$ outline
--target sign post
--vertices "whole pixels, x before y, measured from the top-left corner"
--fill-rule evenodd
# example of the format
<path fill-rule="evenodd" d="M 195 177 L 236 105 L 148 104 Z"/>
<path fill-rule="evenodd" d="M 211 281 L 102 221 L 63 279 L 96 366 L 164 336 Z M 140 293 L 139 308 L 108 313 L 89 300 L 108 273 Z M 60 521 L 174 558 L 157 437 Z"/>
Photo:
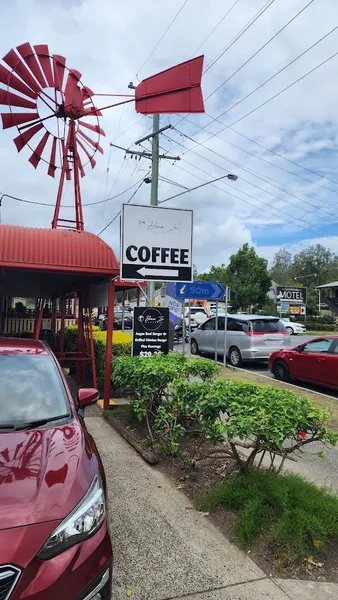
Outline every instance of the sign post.
<path fill-rule="evenodd" d="M 164 208 L 156 206 L 145 206 L 124 204 L 122 208 L 121 229 L 121 247 L 120 276 L 122 280 L 147 281 L 170 281 L 175 282 L 183 280 L 190 282 L 193 280 L 192 240 L 193 222 L 193 211 L 188 210 Z"/>
<path fill-rule="evenodd" d="M 133 356 L 137 356 L 150 357 L 157 353 L 169 354 L 169 308 L 149 307 L 134 307 L 133 332 L 133 337 L 132 352 Z"/>
<path fill-rule="evenodd" d="M 225 290 L 225 298 L 224 296 L 225 302 L 225 310 L 224 331 L 224 348 L 223 363 L 224 367 L 226 367 L 227 361 L 227 313 L 228 309 L 229 291 L 229 287 L 227 286 Z"/>

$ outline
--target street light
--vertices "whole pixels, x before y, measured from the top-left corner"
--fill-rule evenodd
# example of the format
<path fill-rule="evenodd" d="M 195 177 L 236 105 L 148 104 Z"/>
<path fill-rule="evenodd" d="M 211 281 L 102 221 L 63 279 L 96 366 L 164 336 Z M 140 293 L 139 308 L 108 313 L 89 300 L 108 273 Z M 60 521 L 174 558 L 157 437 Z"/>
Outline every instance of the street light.
<path fill-rule="evenodd" d="M 238 176 L 234 174 L 229 174 L 226 176 L 229 180 L 233 181 L 237 181 L 238 180 Z"/>

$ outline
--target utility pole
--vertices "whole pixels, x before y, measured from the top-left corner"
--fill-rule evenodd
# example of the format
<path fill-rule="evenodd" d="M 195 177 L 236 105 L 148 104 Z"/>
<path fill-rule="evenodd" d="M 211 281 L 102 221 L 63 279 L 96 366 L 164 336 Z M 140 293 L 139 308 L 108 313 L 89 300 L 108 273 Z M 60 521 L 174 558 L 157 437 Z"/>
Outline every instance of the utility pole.
<path fill-rule="evenodd" d="M 158 206 L 158 195 L 159 173 L 159 131 L 160 121 L 159 114 L 153 114 L 152 149 L 152 162 L 151 185 L 150 206 Z M 149 299 L 150 307 L 154 301 L 155 293 L 155 281 L 149 281 L 147 288 L 147 295 Z"/>

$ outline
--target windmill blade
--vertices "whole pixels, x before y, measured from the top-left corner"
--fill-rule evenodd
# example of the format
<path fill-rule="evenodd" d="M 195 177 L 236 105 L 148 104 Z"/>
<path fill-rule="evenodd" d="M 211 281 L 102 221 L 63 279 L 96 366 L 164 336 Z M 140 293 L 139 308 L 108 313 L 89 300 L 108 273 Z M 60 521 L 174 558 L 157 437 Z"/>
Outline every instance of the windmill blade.
<path fill-rule="evenodd" d="M 47 87 L 47 83 L 45 79 L 41 70 L 33 49 L 31 45 L 27 42 L 17 47 L 16 50 L 20 53 L 28 67 L 35 77 L 42 88 Z"/>
<path fill-rule="evenodd" d="M 166 114 L 175 113 L 204 113 L 204 106 L 201 88 L 201 81 L 203 66 L 204 56 L 200 56 L 193 59 L 189 60 L 157 74 L 142 81 L 137 87 L 135 91 L 135 99 L 136 111 L 145 114 L 153 114 L 162 113 Z"/>
<path fill-rule="evenodd" d="M 102 112 L 94 106 L 91 106 L 91 107 L 85 110 L 85 116 L 102 116 Z"/>
<path fill-rule="evenodd" d="M 63 138 L 61 141 L 62 150 L 63 162 L 63 167 L 61 168 L 64 168 L 66 173 L 66 180 L 71 180 L 71 170 L 69 164 L 68 158 L 65 151 L 65 142 Z"/>
<path fill-rule="evenodd" d="M 81 178 L 83 178 L 85 176 L 85 172 L 83 166 L 83 165 L 78 152 L 77 153 L 77 166 L 80 172 Z"/>
<path fill-rule="evenodd" d="M 29 161 L 33 166 L 36 169 L 41 159 L 41 157 L 47 142 L 51 134 L 47 131 L 46 131 L 39 143 L 35 149 L 35 150 L 29 159 Z"/>
<path fill-rule="evenodd" d="M 1 114 L 3 126 L 3 130 L 11 127 L 21 125 L 40 118 L 37 112 L 33 113 L 13 113 Z"/>
<path fill-rule="evenodd" d="M 54 88 L 54 80 L 52 71 L 50 58 L 48 46 L 43 44 L 39 45 L 35 45 L 34 48 L 43 73 L 49 86 Z"/>
<path fill-rule="evenodd" d="M 80 139 L 77 138 L 77 142 L 84 152 L 89 160 L 90 163 L 92 168 L 93 168 L 96 166 L 96 162 L 92 156 L 90 154 L 88 150 L 85 146 Z"/>
<path fill-rule="evenodd" d="M 65 96 L 64 103 L 66 109 L 71 106 L 82 107 L 82 94 L 80 89 L 77 85 L 81 77 L 81 73 L 75 70 L 71 69 L 68 74 L 68 75 L 65 87 Z"/>
<path fill-rule="evenodd" d="M 54 178 L 55 176 L 55 172 L 57 168 L 56 163 L 55 165 L 56 159 L 57 139 L 54 135 L 53 139 L 52 146 L 49 163 L 48 172 L 47 170 L 48 175 Z"/>
<path fill-rule="evenodd" d="M 37 94 L 33 91 L 27 86 L 11 72 L 4 67 L 4 66 L 0 64 L 0 82 L 6 85 L 11 88 L 16 90 L 25 95 L 33 99 L 37 99 Z"/>
<path fill-rule="evenodd" d="M 106 135 L 103 129 L 98 125 L 94 125 L 89 123 L 85 123 L 84 121 L 80 120 L 77 122 L 83 127 L 85 127 L 96 133 L 97 133 L 105 137 Z"/>
<path fill-rule="evenodd" d="M 60 55 L 56 55 L 54 53 L 52 57 L 53 62 L 54 80 L 55 86 L 57 90 L 62 91 L 62 88 L 64 76 L 66 60 L 66 58 Z"/>
<path fill-rule="evenodd" d="M 24 108 L 36 109 L 36 103 L 15 94 L 2 89 L 0 89 L 0 105 L 10 106 L 12 107 L 14 106 Z"/>
<path fill-rule="evenodd" d="M 22 133 L 13 140 L 17 148 L 18 152 L 20 152 L 28 143 L 34 136 L 37 133 L 44 127 L 42 123 L 39 123 L 39 124 L 31 126 L 32 127 L 28 129 L 23 133 Z"/>
<path fill-rule="evenodd" d="M 79 135 L 88 142 L 91 146 L 97 150 L 102 154 L 103 154 L 103 148 L 100 146 L 98 142 L 96 142 L 79 129 L 78 132 Z"/>
<path fill-rule="evenodd" d="M 41 92 L 41 87 L 34 78 L 31 73 L 13 49 L 12 49 L 3 57 L 3 61 L 11 67 L 31 89 L 37 93 L 37 94 Z"/>
<path fill-rule="evenodd" d="M 84 100 L 87 100 L 92 98 L 93 95 L 94 97 L 94 93 L 91 89 L 86 86 L 85 85 L 82 89 L 82 92 Z"/>

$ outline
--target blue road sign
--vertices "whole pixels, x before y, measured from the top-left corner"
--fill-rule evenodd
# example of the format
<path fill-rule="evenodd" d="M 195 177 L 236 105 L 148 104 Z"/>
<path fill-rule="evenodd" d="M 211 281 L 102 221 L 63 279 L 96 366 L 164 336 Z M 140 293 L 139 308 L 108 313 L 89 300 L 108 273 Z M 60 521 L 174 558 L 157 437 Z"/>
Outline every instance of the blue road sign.
<path fill-rule="evenodd" d="M 175 284 L 175 298 L 180 299 L 211 300 L 217 301 L 223 299 L 226 293 L 224 287 L 220 283 L 216 282 L 211 282 L 195 281 L 191 283 L 185 283 L 183 282 Z"/>

